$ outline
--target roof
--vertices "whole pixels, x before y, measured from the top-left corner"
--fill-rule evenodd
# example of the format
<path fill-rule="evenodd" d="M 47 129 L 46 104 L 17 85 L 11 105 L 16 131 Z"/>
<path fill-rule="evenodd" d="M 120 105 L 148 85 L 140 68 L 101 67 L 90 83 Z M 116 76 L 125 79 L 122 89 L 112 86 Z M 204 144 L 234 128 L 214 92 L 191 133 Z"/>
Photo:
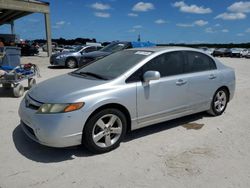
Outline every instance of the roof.
<path fill-rule="evenodd" d="M 161 46 L 154 46 L 156 47 L 142 48 L 133 48 L 128 50 L 132 50 L 145 51 L 147 51 L 158 52 L 168 50 L 193 50 L 197 51 L 197 49 L 193 48 L 186 47 L 174 46 L 169 46 L 165 47 Z M 199 49 L 198 51 L 200 51 Z"/>
<path fill-rule="evenodd" d="M 27 15 L 38 12 L 41 13 L 49 13 L 49 3 L 36 0 L 0 0 L 0 25 L 7 24 L 8 24 L 15 20 Z"/>

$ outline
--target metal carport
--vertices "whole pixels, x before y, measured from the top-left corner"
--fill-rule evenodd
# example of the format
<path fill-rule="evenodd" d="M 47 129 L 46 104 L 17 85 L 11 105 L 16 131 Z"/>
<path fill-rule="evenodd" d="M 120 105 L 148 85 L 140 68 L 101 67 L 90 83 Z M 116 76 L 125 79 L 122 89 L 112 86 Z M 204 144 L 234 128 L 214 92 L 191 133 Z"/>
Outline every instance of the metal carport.
<path fill-rule="evenodd" d="M 52 52 L 51 41 L 51 33 L 50 16 L 49 3 L 36 0 L 0 0 L 0 26 L 4 24 L 11 24 L 11 31 L 13 35 L 14 33 L 14 22 L 15 20 L 30 14 L 35 13 L 43 13 L 44 15 L 45 20 L 46 36 L 47 42 L 48 56 L 50 56 Z"/>

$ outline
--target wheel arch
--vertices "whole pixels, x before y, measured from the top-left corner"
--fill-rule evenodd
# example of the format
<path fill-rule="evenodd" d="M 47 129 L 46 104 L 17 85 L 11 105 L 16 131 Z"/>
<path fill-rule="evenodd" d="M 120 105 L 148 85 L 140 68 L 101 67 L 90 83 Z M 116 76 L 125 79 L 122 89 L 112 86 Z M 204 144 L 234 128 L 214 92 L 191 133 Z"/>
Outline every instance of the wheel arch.
<path fill-rule="evenodd" d="M 216 91 L 215 94 L 218 90 L 223 89 L 225 89 L 227 92 L 227 96 L 228 94 L 227 98 L 227 102 L 229 102 L 230 98 L 230 91 L 228 87 L 224 85 L 224 86 L 219 87 Z"/>
<path fill-rule="evenodd" d="M 127 108 L 124 106 L 118 103 L 108 103 L 110 104 L 105 104 L 99 107 L 92 112 L 88 118 L 85 124 L 89 121 L 92 116 L 98 112 L 100 112 L 100 111 L 105 109 L 112 108 L 119 110 L 123 113 L 124 113 L 125 116 L 127 121 L 127 131 L 128 133 L 131 129 L 131 116 Z"/>

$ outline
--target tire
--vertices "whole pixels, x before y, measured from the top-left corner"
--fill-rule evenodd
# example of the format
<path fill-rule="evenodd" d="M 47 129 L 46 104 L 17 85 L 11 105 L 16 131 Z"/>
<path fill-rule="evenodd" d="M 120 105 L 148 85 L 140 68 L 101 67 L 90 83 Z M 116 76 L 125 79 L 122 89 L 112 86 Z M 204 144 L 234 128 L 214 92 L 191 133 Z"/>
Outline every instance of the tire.
<path fill-rule="evenodd" d="M 209 109 L 208 113 L 213 116 L 218 116 L 222 114 L 225 110 L 226 109 L 229 97 L 229 95 L 228 91 L 224 88 L 219 88 L 221 89 L 218 89 L 215 93 L 213 97 L 213 101 L 212 99 L 210 110 Z"/>
<path fill-rule="evenodd" d="M 15 97 L 19 97 L 23 96 L 24 92 L 24 88 L 22 84 L 18 84 L 14 86 L 13 93 Z"/>
<path fill-rule="evenodd" d="M 77 61 L 73 58 L 68 58 L 66 61 L 66 67 L 72 69 L 77 67 Z"/>
<path fill-rule="evenodd" d="M 29 80 L 28 78 L 28 88 L 31 89 L 35 84 L 36 86 L 36 80 L 34 78 L 30 78 Z"/>
<path fill-rule="evenodd" d="M 85 125 L 83 132 L 83 136 L 82 141 L 83 145 L 90 151 L 97 154 L 108 152 L 118 147 L 119 147 L 121 141 L 125 135 L 127 127 L 127 121 L 125 115 L 120 111 L 116 109 L 111 108 L 109 109 L 105 109 L 100 111 L 95 114 L 89 119 Z"/>
<path fill-rule="evenodd" d="M 11 84 L 9 83 L 3 83 L 2 85 L 4 89 L 11 89 Z"/>

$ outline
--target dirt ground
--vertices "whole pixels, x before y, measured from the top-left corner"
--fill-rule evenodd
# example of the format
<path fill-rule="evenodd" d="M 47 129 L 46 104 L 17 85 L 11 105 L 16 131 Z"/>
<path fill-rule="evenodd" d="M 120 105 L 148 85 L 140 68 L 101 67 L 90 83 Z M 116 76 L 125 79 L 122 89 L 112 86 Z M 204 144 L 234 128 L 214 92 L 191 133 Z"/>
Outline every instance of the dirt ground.
<path fill-rule="evenodd" d="M 21 98 L 13 98 L 11 91 L 7 92 L 0 87 L 0 188 L 57 187 L 63 188 L 73 187 L 96 188 L 140 188 L 155 187 L 159 188 L 174 187 L 195 188 L 193 187 L 222 188 L 250 187 L 250 143 L 250 59 L 226 58 L 221 58 L 221 61 L 235 69 L 237 80 L 237 86 L 234 98 L 229 104 L 225 113 L 218 117 L 211 117 L 203 113 L 198 114 L 159 124 L 138 130 L 129 134 L 118 149 L 102 155 L 93 155 L 80 147 L 61 149 L 50 148 L 37 144 L 25 136 L 19 125 L 19 118 L 17 112 Z M 36 63 L 40 68 L 42 78 L 37 79 L 38 82 L 71 71 L 63 68 L 49 68 L 49 59 L 43 55 L 36 57 L 22 57 L 22 63 Z"/>

